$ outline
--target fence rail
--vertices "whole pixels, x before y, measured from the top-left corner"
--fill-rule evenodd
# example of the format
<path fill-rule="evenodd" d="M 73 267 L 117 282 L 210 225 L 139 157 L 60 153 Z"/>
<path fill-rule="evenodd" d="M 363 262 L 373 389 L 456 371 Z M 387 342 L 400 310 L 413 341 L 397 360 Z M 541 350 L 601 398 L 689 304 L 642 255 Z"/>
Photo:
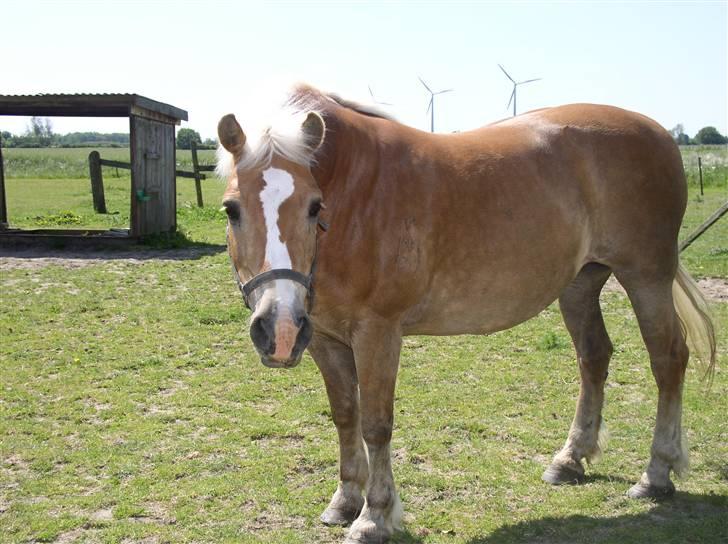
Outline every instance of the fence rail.
<path fill-rule="evenodd" d="M 679 252 L 682 252 L 724 215 L 728 212 L 728 200 L 723 205 L 716 210 L 711 216 L 683 241 L 679 245 Z"/>
<path fill-rule="evenodd" d="M 107 213 L 104 192 L 102 167 L 104 166 L 131 170 L 131 163 L 101 158 L 99 151 L 93 151 L 89 153 L 89 169 L 91 184 L 94 210 L 98 213 Z M 211 172 L 215 171 L 215 165 L 203 165 L 199 164 L 196 144 L 192 142 L 191 150 L 192 154 L 193 171 L 175 169 L 175 176 L 190 179 L 194 179 L 195 183 L 198 207 L 204 207 L 201 185 L 201 181 L 208 178 L 203 172 Z"/>

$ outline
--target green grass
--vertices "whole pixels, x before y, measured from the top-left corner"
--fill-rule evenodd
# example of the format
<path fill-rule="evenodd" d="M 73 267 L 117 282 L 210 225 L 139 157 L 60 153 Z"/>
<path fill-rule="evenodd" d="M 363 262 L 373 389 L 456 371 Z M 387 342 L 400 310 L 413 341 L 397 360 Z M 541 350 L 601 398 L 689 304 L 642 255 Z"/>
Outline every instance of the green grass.
<path fill-rule="evenodd" d="M 10 178 L 6 182 L 8 215 L 11 226 L 22 228 L 128 228 L 130 223 L 130 178 L 117 178 L 106 176 L 104 180 L 104 190 L 108 214 L 96 214 L 93 209 L 89 179 L 66 179 L 62 180 Z M 213 177 L 202 182 L 205 207 L 201 209 L 197 207 L 193 179 L 177 178 L 178 229 L 190 240 L 201 242 L 224 243 L 225 214 L 219 211 L 224 183 Z"/>
<path fill-rule="evenodd" d="M 696 277 L 728 277 L 728 214 L 726 214 L 681 254 L 682 261 Z M 696 187 L 692 186 L 689 189 L 689 200 L 680 235 L 681 240 L 685 239 L 722 205 L 728 202 L 728 186 L 720 187 L 706 187 L 705 195 L 701 197 Z"/>
<path fill-rule="evenodd" d="M 6 187 L 8 216 L 11 227 L 30 229 L 35 228 L 90 228 L 95 229 L 128 228 L 130 223 L 131 191 L 129 172 L 113 168 L 103 167 L 104 191 L 108 214 L 94 213 L 88 171 L 87 158 L 90 148 L 70 149 L 13 149 L 3 150 L 6 167 Z M 204 209 L 197 208 L 194 180 L 177 177 L 178 230 L 190 242 L 224 244 L 224 214 L 219 211 L 224 185 L 213 173 L 208 173 L 208 179 L 202 181 Z M 118 160 L 129 160 L 128 149 L 102 149 L 102 157 Z M 190 151 L 178 150 L 178 168 L 191 170 Z M 202 150 L 200 159 L 211 165 L 214 158 L 214 151 Z"/>
<path fill-rule="evenodd" d="M 702 159 L 703 179 L 704 186 L 728 187 L 728 145 L 702 145 L 698 146 L 680 146 L 683 162 L 689 184 L 699 186 L 699 178 L 698 157 Z"/>
<path fill-rule="evenodd" d="M 3 148 L 3 155 L 7 177 L 12 178 L 39 179 L 66 179 L 89 178 L 88 154 L 93 150 L 98 150 L 102 158 L 112 160 L 130 162 L 129 148 L 91 148 Z M 187 150 L 176 150 L 177 169 L 192 171 L 191 151 Z M 198 150 L 198 158 L 202 164 L 215 164 L 215 150 Z M 103 167 L 105 178 L 115 176 L 117 172 L 117 168 Z M 119 168 L 119 176 L 128 177 L 128 171 Z"/>
<path fill-rule="evenodd" d="M 247 315 L 231 277 L 227 254 L 177 255 L 149 250 L 151 259 L 127 260 L 124 253 L 77 255 L 73 262 L 0 259 L 0 542 L 203 542 L 284 543 L 341 542 L 344 529 L 323 527 L 317 519 L 336 487 L 338 444 L 321 379 L 308 356 L 295 370 L 277 371 L 264 368 L 255 355 L 246 328 Z M 404 342 L 395 409 L 394 474 L 406 509 L 405 528 L 393 541 L 408 543 L 562 543 L 724 542 L 728 537 L 728 444 L 726 350 L 728 304 L 713 304 L 720 341 L 719 363 L 712 390 L 706 391 L 698 364 L 690 365 L 685 391 L 684 418 L 693 466 L 674 500 L 659 503 L 630 501 L 623 494 L 644 469 L 648 457 L 657 393 L 632 310 L 622 294 L 603 294 L 604 313 L 615 348 L 609 376 L 605 416 L 613 437 L 602 460 L 591 468 L 585 486 L 554 488 L 540 482 L 540 474 L 566 437 L 578 389 L 578 374 L 570 342 L 555 305 L 519 327 L 487 337 L 409 337 Z M 9 179 L 10 214 L 32 225 L 36 215 L 47 221 L 111 221 L 93 216 L 86 180 Z M 195 208 L 193 182 L 178 179 L 179 225 L 191 242 L 224 243 L 224 220 L 217 210 L 223 184 L 216 181 L 205 182 L 206 209 Z M 728 277 L 728 218 L 723 219 L 682 256 L 692 274 Z M 685 234 L 727 198 L 725 187 L 711 187 L 701 202 L 691 187 Z M 107 178 L 107 200 L 121 221 L 128 220 L 128 180 Z"/>
<path fill-rule="evenodd" d="M 37 268 L 4 269 L 0 356 L 0 530 L 4 542 L 48 541 L 77 534 L 85 542 L 338 542 L 344 531 L 321 527 L 317 519 L 336 486 L 337 442 L 320 376 L 308 357 L 296 370 L 283 372 L 264 369 L 253 352 L 245 327 L 246 315 L 231 278 L 225 254 L 188 261 L 148 261 L 143 264 L 111 259 L 69 269 L 55 264 Z M 516 329 L 486 337 L 406 338 L 397 393 L 393 467 L 407 512 L 406 531 L 396 537 L 398 542 L 513 542 L 536 541 L 647 542 L 663 534 L 666 542 L 683 542 L 688 530 L 696 542 L 715 542 L 718 534 L 726 535 L 728 432 L 725 414 L 728 379 L 721 363 L 711 391 L 706 393 L 695 364 L 688 372 L 684 414 L 694 467 L 675 500 L 660 504 L 627 500 L 623 494 L 645 467 L 655 409 L 655 388 L 633 315 L 622 295 L 605 294 L 605 315 L 616 349 L 611 368 L 605 415 L 613 436 L 603 461 L 591 468 L 586 486 L 552 488 L 540 482 L 540 473 L 566 436 L 579 385 L 571 346 L 555 306 Z M 719 332 L 728 326 L 728 304 L 715 306 Z"/>

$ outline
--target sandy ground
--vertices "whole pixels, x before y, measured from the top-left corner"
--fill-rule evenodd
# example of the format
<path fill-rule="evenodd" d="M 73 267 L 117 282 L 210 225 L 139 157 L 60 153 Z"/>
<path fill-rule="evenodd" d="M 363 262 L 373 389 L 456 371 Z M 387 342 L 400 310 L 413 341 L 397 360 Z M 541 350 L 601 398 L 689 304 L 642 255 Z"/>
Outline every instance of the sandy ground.
<path fill-rule="evenodd" d="M 201 248 L 169 249 L 163 250 L 145 249 L 141 250 L 117 251 L 94 250 L 84 251 L 54 250 L 40 248 L 16 249 L 8 249 L 0 248 L 0 271 L 19 269 L 31 270 L 38 269 L 48 266 L 60 266 L 71 269 L 97 265 L 111 261 L 121 261 L 132 264 L 142 264 L 150 260 L 169 261 L 194 260 L 224 251 L 224 246 L 210 246 Z M 728 302 L 728 279 L 720 278 L 703 278 L 697 282 L 707 299 L 714 301 Z M 611 292 L 625 292 L 615 278 L 611 277 L 607 283 L 605 289 Z"/>
<path fill-rule="evenodd" d="M 47 266 L 59 266 L 70 269 L 81 268 L 105 263 L 111 261 L 118 261 L 133 264 L 142 264 L 151 260 L 166 261 L 196 260 L 209 255 L 213 255 L 225 251 L 225 246 L 211 246 L 176 249 L 107 250 L 57 250 L 32 247 L 21 249 L 14 249 L 0 248 L 0 271 L 19 269 L 31 270 L 43 268 Z"/>
<path fill-rule="evenodd" d="M 703 278 L 696 281 L 698 285 L 706 298 L 711 301 L 728 302 L 728 279 L 720 278 Z M 626 294 L 623 288 L 613 275 L 604 287 L 607 292 L 619 292 Z"/>

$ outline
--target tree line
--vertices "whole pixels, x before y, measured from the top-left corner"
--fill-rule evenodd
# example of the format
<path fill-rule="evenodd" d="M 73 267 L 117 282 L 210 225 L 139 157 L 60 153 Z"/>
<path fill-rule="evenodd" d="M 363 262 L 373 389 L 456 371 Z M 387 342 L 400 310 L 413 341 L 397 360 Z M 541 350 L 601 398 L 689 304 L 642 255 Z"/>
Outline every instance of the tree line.
<path fill-rule="evenodd" d="M 0 131 L 1 146 L 8 148 L 34 148 L 57 147 L 62 148 L 85 147 L 129 147 L 130 137 L 128 133 L 75 132 L 64 134 L 58 134 L 53 131 L 52 123 L 49 118 L 32 117 L 24 133 L 20 135 L 13 134 L 8 131 Z M 198 132 L 188 128 L 183 128 L 178 131 L 176 145 L 178 149 L 190 149 L 193 140 L 199 149 L 216 149 L 217 141 L 213 139 L 202 140 Z"/>
<path fill-rule="evenodd" d="M 679 145 L 717 145 L 728 144 L 728 137 L 721 134 L 715 127 L 711 126 L 704 127 L 697 132 L 695 136 L 691 138 L 689 135 L 684 132 L 684 125 L 678 124 L 669 131 L 675 141 Z"/>
<path fill-rule="evenodd" d="M 75 132 L 61 135 L 54 133 L 50 119 L 38 117 L 32 117 L 24 135 L 14 135 L 7 131 L 0 132 L 1 143 L 5 147 L 22 147 L 26 148 L 49 147 L 129 147 L 129 133 Z M 669 131 L 678 145 L 717 145 L 728 144 L 728 137 L 724 136 L 714 126 L 707 126 L 700 129 L 693 138 L 685 133 L 683 124 L 678 124 Z M 176 139 L 176 148 L 181 149 L 190 149 L 193 141 L 201 149 L 215 149 L 218 141 L 209 138 L 203 141 L 199 133 L 193 129 L 183 128 L 178 131 Z"/>

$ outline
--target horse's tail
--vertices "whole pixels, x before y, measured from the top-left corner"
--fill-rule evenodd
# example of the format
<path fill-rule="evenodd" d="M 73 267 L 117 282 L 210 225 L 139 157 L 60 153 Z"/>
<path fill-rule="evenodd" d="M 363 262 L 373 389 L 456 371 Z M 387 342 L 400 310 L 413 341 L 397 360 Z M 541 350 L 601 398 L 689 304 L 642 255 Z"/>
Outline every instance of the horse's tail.
<path fill-rule="evenodd" d="M 714 373 L 716 360 L 716 340 L 714 326 L 710 316 L 707 303 L 699 288 L 694 280 L 685 269 L 681 263 L 679 263 L 672 290 L 674 303 L 682 328 L 684 336 L 698 357 L 706 367 L 705 376 L 711 384 Z"/>

